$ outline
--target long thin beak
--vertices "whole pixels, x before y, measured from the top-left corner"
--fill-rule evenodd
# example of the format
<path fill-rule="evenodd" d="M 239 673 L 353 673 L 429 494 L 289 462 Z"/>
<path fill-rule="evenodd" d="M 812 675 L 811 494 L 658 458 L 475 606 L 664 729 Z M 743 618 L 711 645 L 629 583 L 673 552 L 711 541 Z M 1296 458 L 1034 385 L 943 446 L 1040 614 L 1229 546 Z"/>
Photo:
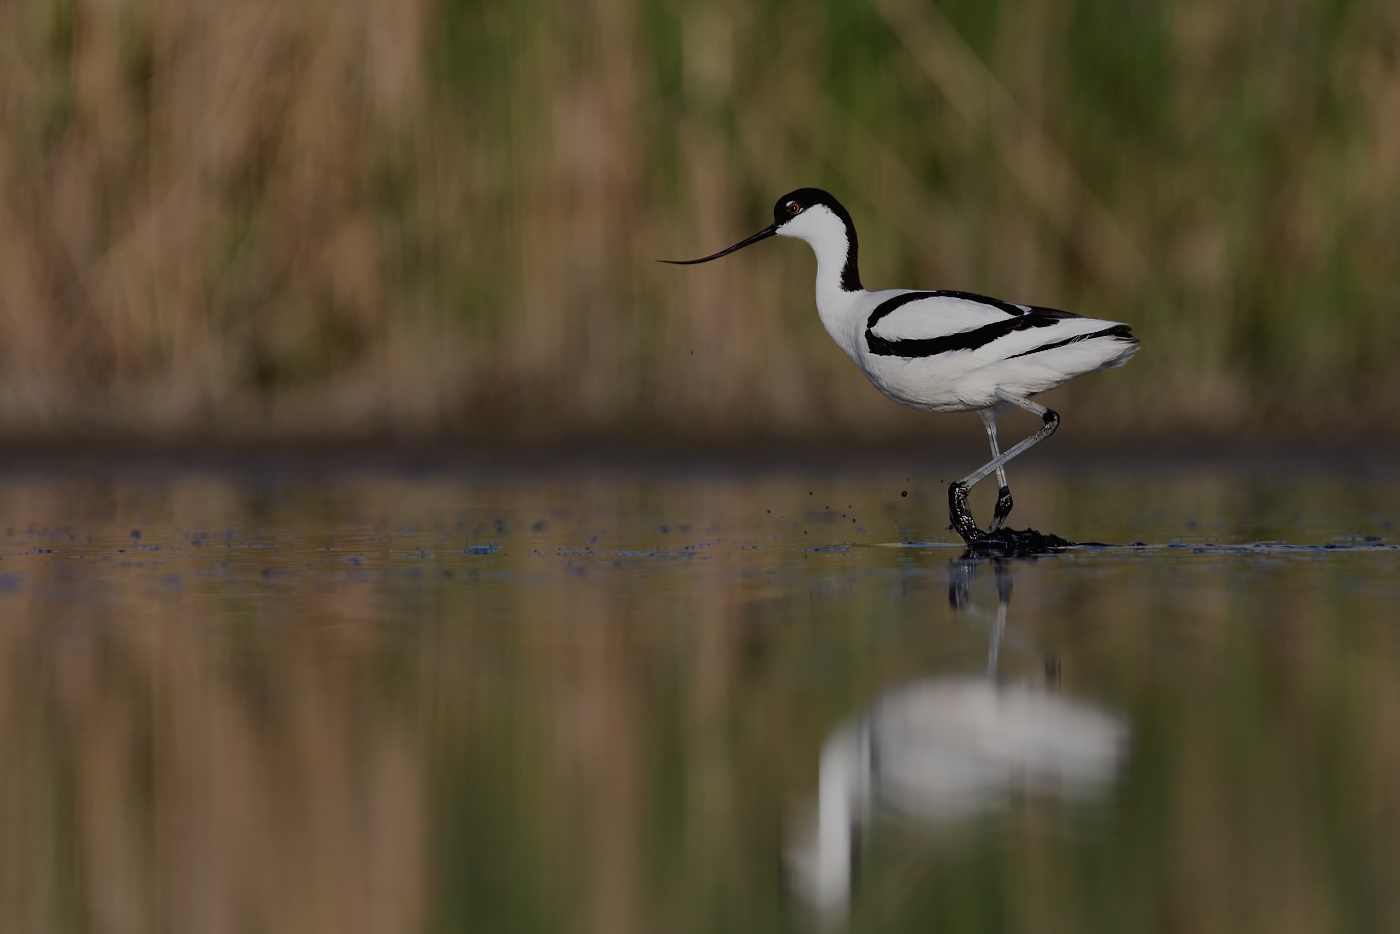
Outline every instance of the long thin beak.
<path fill-rule="evenodd" d="M 776 234 L 778 225 L 774 224 L 762 230 L 734 245 L 709 256 L 697 259 L 683 261 L 657 260 L 665 263 L 686 265 L 704 263 L 721 257 Z"/>

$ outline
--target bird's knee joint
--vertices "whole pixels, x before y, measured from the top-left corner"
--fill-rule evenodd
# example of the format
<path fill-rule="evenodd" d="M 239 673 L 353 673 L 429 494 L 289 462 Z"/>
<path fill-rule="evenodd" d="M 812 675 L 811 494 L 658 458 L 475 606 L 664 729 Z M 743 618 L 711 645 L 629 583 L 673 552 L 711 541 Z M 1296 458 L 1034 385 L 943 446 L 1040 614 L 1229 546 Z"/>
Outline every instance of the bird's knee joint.
<path fill-rule="evenodd" d="M 1047 409 L 1042 417 L 1044 425 L 1052 429 L 1057 428 L 1060 421 L 1060 417 L 1056 411 Z"/>

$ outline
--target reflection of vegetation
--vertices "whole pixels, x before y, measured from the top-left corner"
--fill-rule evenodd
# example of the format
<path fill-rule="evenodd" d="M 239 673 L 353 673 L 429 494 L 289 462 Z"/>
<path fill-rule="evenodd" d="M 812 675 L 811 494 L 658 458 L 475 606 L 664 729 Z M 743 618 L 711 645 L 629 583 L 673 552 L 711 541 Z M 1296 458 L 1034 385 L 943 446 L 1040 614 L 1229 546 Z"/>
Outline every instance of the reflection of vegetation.
<path fill-rule="evenodd" d="M 1096 382 L 1068 389 L 1083 424 L 1123 430 L 1158 417 L 1228 430 L 1258 410 L 1289 431 L 1332 420 L 1341 406 L 1393 421 L 1391 348 L 1400 341 L 1393 259 L 1400 254 L 1396 39 L 1400 23 L 1386 4 L 1314 2 L 1227 12 L 1207 0 L 1110 7 L 1085 1 L 821 2 L 795 17 L 780 4 L 580 3 L 225 3 L 215 7 L 35 0 L 0 9 L 0 393 L 4 430 L 82 426 L 246 435 L 488 429 L 516 433 L 665 431 L 700 436 L 853 431 L 876 435 L 940 430 L 870 393 L 814 323 L 805 253 L 780 246 L 697 276 L 654 266 L 655 257 L 709 250 L 753 229 L 778 191 L 818 183 L 839 192 L 861 221 L 869 282 L 977 289 L 1131 321 L 1148 346 L 1106 397 Z"/>
<path fill-rule="evenodd" d="M 937 526 L 943 501 L 901 476 L 602 477 L 569 471 L 531 481 L 468 476 L 261 483 L 212 478 L 4 480 L 0 508 L 15 526 L 0 542 L 0 565 L 19 582 L 0 592 L 0 929 L 156 930 L 238 927 L 261 930 L 779 931 L 793 919 L 781 875 L 784 822 L 813 791 L 818 751 L 831 728 L 894 684 L 936 673 L 980 673 L 986 664 L 987 631 L 948 608 L 946 566 L 955 549 L 886 549 L 891 500 L 903 521 Z M 1388 930 L 1400 915 L 1393 816 L 1400 812 L 1400 652 L 1392 622 L 1398 552 L 1207 556 L 1162 549 L 1128 557 L 1087 552 L 1016 564 L 1015 626 L 1032 644 L 1053 647 L 1064 692 L 1123 712 L 1133 724 L 1132 750 L 1111 799 L 1086 805 L 1035 795 L 945 835 L 904 834 L 893 823 L 870 835 L 853 894 L 854 930 L 1167 931 Z M 1374 509 L 1395 505 L 1370 486 L 1201 477 L 1063 486 L 1030 474 L 1036 502 L 1065 504 L 1056 524 L 1090 520 L 1122 539 L 1116 516 L 1207 514 L 1257 495 L 1259 536 L 1287 537 L 1302 514 L 1363 526 Z M 1040 678 L 1039 654 L 1002 653 L 1007 678 Z M 822 521 L 834 490 L 859 524 Z"/>

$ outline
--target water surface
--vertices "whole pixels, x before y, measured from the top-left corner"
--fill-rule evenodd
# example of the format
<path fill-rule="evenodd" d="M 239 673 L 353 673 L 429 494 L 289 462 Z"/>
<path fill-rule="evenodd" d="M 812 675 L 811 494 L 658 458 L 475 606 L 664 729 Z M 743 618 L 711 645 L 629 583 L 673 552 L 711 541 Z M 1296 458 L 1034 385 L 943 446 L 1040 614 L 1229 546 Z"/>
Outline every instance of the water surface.
<path fill-rule="evenodd" d="M 1400 485 L 1386 463 L 1349 471 L 1331 463 L 1016 470 L 1013 524 L 1116 545 L 1015 561 L 964 560 L 946 526 L 946 469 L 901 462 L 815 466 L 584 465 L 333 469 L 325 463 L 186 469 L 169 463 L 10 470 L 0 482 L 0 926 L 7 930 L 569 931 L 900 930 L 993 931 L 1372 931 L 1400 928 L 1400 613 Z"/>

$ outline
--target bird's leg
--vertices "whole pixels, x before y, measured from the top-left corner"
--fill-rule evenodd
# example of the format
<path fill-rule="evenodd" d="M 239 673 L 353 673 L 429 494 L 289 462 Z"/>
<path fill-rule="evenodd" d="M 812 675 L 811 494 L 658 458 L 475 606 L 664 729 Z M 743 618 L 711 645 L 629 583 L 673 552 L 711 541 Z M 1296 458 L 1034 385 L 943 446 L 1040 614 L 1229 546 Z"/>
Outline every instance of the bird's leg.
<path fill-rule="evenodd" d="M 998 467 L 996 471 L 999 487 L 993 520 L 987 531 L 994 532 L 1001 527 L 1013 508 L 1013 501 L 1003 467 Z M 997 442 L 996 415 L 995 409 L 983 409 L 977 411 L 986 429 L 993 458 L 999 457 L 1001 453 Z"/>
<path fill-rule="evenodd" d="M 1005 464 L 1037 443 L 1050 436 L 1057 429 L 1060 419 L 1057 413 L 1022 397 L 1016 396 L 998 388 L 995 394 L 1004 401 L 1018 406 L 1042 418 L 1043 426 L 1037 431 L 960 481 L 969 489 L 993 472 L 1002 470 Z"/>
<path fill-rule="evenodd" d="M 1025 398 L 1014 395 L 998 388 L 995 394 L 1004 402 L 1016 405 L 1042 418 L 1043 425 L 1036 433 L 1024 439 L 961 480 L 952 484 L 949 489 L 950 517 L 954 530 L 969 544 L 985 538 L 987 534 L 979 529 L 967 509 L 967 496 L 972 487 L 994 471 L 1002 470 L 1006 463 L 1034 445 L 1054 433 L 1060 423 L 1058 414 Z"/>
<path fill-rule="evenodd" d="M 986 537 L 970 514 L 967 503 L 970 487 L 963 481 L 956 481 L 949 486 L 949 496 L 950 520 L 952 527 L 966 543 L 970 545 Z"/>

